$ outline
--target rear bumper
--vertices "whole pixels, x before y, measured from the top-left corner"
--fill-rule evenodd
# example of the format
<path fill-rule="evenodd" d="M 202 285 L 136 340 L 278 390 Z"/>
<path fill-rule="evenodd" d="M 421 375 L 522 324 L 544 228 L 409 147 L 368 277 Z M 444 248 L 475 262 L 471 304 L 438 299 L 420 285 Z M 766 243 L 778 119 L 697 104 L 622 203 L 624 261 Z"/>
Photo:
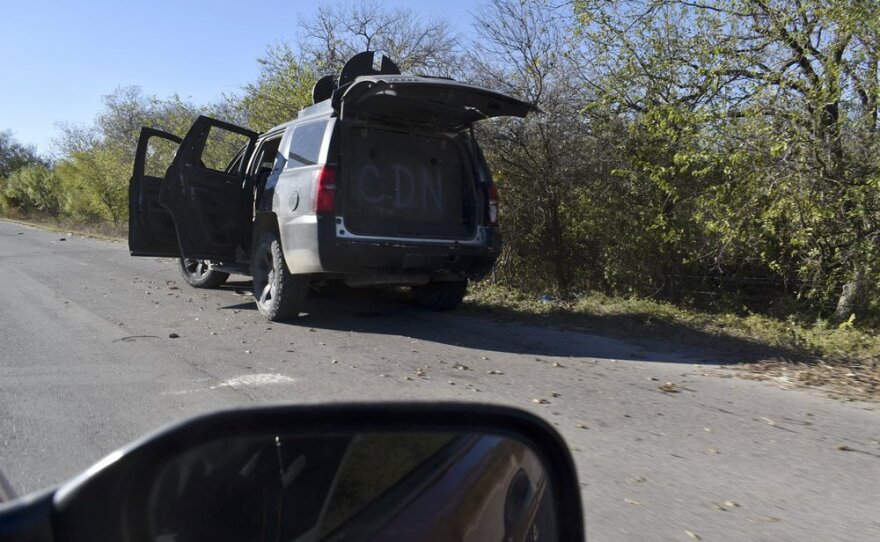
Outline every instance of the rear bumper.
<path fill-rule="evenodd" d="M 467 278 L 479 280 L 489 273 L 498 257 L 501 245 L 499 233 L 491 229 L 486 231 L 485 243 L 474 245 L 450 243 L 427 243 L 391 241 L 353 240 L 336 237 L 332 222 L 328 221 L 327 228 L 319 221 L 319 252 L 322 268 L 327 272 L 346 275 L 367 274 L 398 275 L 427 275 L 433 278 Z"/>

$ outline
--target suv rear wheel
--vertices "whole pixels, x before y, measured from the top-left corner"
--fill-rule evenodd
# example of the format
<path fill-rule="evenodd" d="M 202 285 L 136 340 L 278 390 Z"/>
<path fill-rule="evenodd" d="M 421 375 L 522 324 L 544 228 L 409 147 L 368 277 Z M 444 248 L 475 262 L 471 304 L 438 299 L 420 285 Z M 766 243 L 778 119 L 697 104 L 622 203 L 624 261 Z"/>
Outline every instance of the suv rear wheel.
<path fill-rule="evenodd" d="M 290 273 L 285 262 L 280 241 L 277 235 L 271 231 L 261 233 L 255 246 L 251 260 L 251 269 L 253 280 L 253 294 L 259 311 L 270 321 L 281 321 L 295 318 L 306 303 L 309 287 L 309 277 L 305 275 L 295 275 Z"/>
<path fill-rule="evenodd" d="M 453 281 L 451 282 L 434 282 L 421 286 L 416 286 L 412 287 L 413 298 L 418 306 L 435 311 L 445 311 L 452 310 L 459 306 L 466 294 L 467 290 L 467 281 Z"/>
<path fill-rule="evenodd" d="M 229 277 L 228 273 L 217 271 L 210 269 L 208 262 L 204 260 L 185 258 L 179 258 L 179 265 L 182 277 L 189 285 L 195 288 L 215 288 L 225 283 Z"/>

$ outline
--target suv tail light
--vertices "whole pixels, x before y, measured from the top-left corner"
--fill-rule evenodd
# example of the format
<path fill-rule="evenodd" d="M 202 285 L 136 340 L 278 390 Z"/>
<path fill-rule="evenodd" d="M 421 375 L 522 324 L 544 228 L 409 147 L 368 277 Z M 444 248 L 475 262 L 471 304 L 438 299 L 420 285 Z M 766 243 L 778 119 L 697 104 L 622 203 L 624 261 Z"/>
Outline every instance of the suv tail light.
<path fill-rule="evenodd" d="M 499 197 L 497 187 L 495 183 L 489 180 L 487 192 L 488 192 L 488 216 L 490 224 L 494 226 L 498 225 L 498 205 Z"/>
<path fill-rule="evenodd" d="M 315 174 L 315 187 L 314 208 L 315 213 L 327 213 L 335 211 L 336 173 L 335 167 L 331 165 L 326 165 L 317 170 Z"/>

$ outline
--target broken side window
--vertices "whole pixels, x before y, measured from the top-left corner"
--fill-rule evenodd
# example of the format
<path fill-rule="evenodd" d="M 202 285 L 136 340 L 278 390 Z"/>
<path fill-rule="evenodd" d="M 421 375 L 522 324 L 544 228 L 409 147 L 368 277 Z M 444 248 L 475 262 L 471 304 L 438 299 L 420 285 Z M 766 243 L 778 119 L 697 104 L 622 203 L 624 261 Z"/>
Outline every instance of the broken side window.
<path fill-rule="evenodd" d="M 288 156 L 288 168 L 308 166 L 314 165 L 318 163 L 320 151 L 327 125 L 327 120 L 297 126 L 294 130 L 292 138 L 292 142 Z"/>

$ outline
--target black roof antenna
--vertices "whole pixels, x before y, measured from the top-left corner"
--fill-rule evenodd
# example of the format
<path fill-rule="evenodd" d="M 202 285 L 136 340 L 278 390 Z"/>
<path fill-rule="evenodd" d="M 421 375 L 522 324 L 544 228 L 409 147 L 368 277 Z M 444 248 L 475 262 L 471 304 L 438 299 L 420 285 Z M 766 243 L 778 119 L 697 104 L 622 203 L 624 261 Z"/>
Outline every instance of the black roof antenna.
<path fill-rule="evenodd" d="M 326 75 L 318 80 L 313 87 L 312 93 L 313 103 L 318 103 L 332 97 L 333 92 L 337 87 L 336 75 Z"/>
<path fill-rule="evenodd" d="M 401 73 L 397 65 L 382 53 L 378 69 L 375 68 L 377 51 L 365 51 L 355 55 L 346 62 L 338 78 L 333 75 L 327 75 L 319 79 L 315 84 L 312 91 L 313 102 L 317 103 L 331 98 L 335 90 L 353 82 L 356 77 L 368 75 L 397 75 Z"/>
<path fill-rule="evenodd" d="M 338 86 L 341 87 L 354 81 L 355 77 L 369 75 L 399 75 L 401 72 L 397 65 L 389 58 L 383 54 L 381 56 L 381 63 L 378 71 L 374 67 L 375 51 L 365 51 L 354 56 L 345 64 L 339 77 Z"/>

